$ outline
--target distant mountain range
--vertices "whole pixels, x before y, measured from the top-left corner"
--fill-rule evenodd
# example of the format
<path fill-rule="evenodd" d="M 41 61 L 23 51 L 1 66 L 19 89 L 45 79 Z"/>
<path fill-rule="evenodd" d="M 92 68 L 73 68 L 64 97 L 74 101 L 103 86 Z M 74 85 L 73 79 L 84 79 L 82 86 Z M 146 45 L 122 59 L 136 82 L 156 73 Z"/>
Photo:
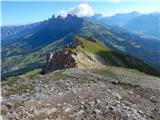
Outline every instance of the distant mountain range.
<path fill-rule="evenodd" d="M 141 14 L 137 12 L 130 12 L 132 13 L 128 13 L 116 14 L 112 16 L 108 17 L 103 16 L 100 14 L 95 14 L 94 16 L 90 17 L 90 19 L 99 23 L 107 25 L 112 25 L 110 26 L 116 25 L 125 29 L 131 32 L 136 33 L 140 35 L 148 36 L 153 37 L 157 39 L 160 39 L 160 35 L 159 31 L 160 25 L 160 13 L 157 12 L 148 14 Z"/>
<path fill-rule="evenodd" d="M 37 23 L 24 26 L 20 26 L 2 27 L 2 77 L 12 75 L 20 74 L 30 70 L 38 67 L 42 67 L 45 61 L 46 54 L 52 51 L 65 47 L 66 45 L 74 42 L 74 36 L 81 36 L 85 38 L 91 36 L 99 40 L 103 43 L 109 48 L 121 54 L 133 56 L 137 58 L 142 60 L 153 67 L 158 71 L 160 71 L 159 66 L 160 66 L 159 59 L 160 61 L 159 49 L 160 41 L 156 39 L 148 37 L 149 38 L 139 36 L 129 32 L 119 27 L 109 25 L 99 22 L 99 20 L 91 18 L 80 18 L 76 16 L 69 15 L 65 18 L 60 16 L 51 18 L 47 20 Z M 139 16 L 138 12 L 133 14 L 136 16 Z M 134 17 L 130 17 L 130 20 Z M 101 16 L 100 17 L 101 20 Z"/>
<path fill-rule="evenodd" d="M 110 25 L 116 25 L 122 27 L 125 25 L 131 20 L 141 15 L 140 13 L 136 12 L 133 12 L 129 13 L 122 13 L 116 14 L 112 16 L 104 16 L 101 14 L 95 14 L 95 15 L 90 17 L 90 19 L 94 20 L 95 21 Z"/>
<path fill-rule="evenodd" d="M 2 25 L 1 31 L 2 35 L 3 45 L 4 43 L 8 44 L 8 42 L 14 42 L 11 40 L 14 40 L 22 36 L 24 36 L 32 32 L 34 31 L 32 30 L 36 31 L 35 30 L 34 28 L 40 23 L 37 23 L 33 24 L 24 25 L 16 26 L 5 26 L 3 27 Z"/>
<path fill-rule="evenodd" d="M 127 24 L 122 27 L 124 28 L 135 33 L 145 35 L 149 35 L 153 37 L 157 37 L 155 38 L 160 39 L 160 13 L 154 13 L 150 14 L 146 14 L 136 17 L 128 22 Z"/>

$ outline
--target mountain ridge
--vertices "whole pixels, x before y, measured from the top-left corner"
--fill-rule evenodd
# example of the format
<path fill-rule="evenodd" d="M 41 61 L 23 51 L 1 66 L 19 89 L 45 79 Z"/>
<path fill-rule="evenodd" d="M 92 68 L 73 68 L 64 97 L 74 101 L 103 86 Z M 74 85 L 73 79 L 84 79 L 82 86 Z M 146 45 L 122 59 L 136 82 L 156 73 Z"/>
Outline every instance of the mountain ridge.
<path fill-rule="evenodd" d="M 73 43 L 74 39 L 73 38 L 77 35 L 81 36 L 85 38 L 89 36 L 92 36 L 98 39 L 111 49 L 115 50 L 117 52 L 128 54 L 144 60 L 145 62 L 157 60 L 156 52 L 155 50 L 155 55 L 153 55 L 149 52 L 145 52 L 141 51 L 143 44 L 139 45 L 137 41 L 141 40 L 142 41 L 147 41 L 148 40 L 137 36 L 133 34 L 122 32 L 121 29 L 114 28 L 109 26 L 104 26 L 93 22 L 88 20 L 87 18 L 79 18 L 76 16 L 69 15 L 65 18 L 57 17 L 53 17 L 41 23 L 39 28 L 38 32 L 31 34 L 29 34 L 25 36 L 18 39 L 15 39 L 14 43 L 12 43 L 8 45 L 3 45 L 3 39 L 2 42 L 2 74 L 7 74 L 7 72 L 11 72 L 12 74 L 18 70 L 22 71 L 26 69 L 30 69 L 31 65 L 33 64 L 38 67 L 43 65 L 45 60 L 45 56 L 49 51 L 53 51 L 58 49 L 59 48 L 63 48 L 66 44 Z M 144 46 L 149 46 L 151 42 L 146 42 Z M 142 52 L 137 56 L 137 52 L 141 52 L 140 51 Z M 144 59 L 146 56 L 147 60 Z M 152 50 L 154 49 L 150 48 L 152 52 Z M 153 41 L 155 40 L 150 40 Z"/>
<path fill-rule="evenodd" d="M 47 62 L 44 69 L 43 68 L 43 73 L 46 73 L 54 71 L 61 69 L 74 68 L 86 68 L 84 69 L 91 68 L 103 68 L 107 66 L 116 66 L 134 69 L 136 69 L 142 72 L 149 73 L 147 74 L 155 75 L 159 76 L 159 73 L 157 72 L 149 66 L 142 61 L 130 56 L 117 53 L 112 50 L 108 48 L 102 43 L 98 40 L 91 37 L 87 38 L 87 39 L 77 36 L 76 37 L 73 44 L 67 45 L 64 49 L 60 49 L 60 50 L 53 53 L 50 53 L 47 57 Z"/>

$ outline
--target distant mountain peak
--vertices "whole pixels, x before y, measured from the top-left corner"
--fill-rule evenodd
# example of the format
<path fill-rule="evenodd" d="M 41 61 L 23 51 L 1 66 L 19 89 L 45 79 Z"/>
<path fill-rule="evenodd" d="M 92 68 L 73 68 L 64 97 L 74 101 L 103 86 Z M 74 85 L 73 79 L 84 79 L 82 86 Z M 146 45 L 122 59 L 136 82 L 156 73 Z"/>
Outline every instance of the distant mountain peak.
<path fill-rule="evenodd" d="M 79 18 L 79 17 L 75 15 L 67 14 L 67 16 L 65 17 L 60 15 L 56 16 L 54 15 L 48 20 L 65 20 L 63 21 L 75 19 Z"/>
<path fill-rule="evenodd" d="M 64 20 L 66 18 L 60 15 L 58 17 L 57 15 L 57 19 L 63 19 Z"/>
<path fill-rule="evenodd" d="M 94 14 L 94 16 L 98 17 L 102 17 L 103 15 L 99 13 L 95 13 L 97 14 Z"/>
<path fill-rule="evenodd" d="M 131 13 L 136 15 L 137 14 L 141 14 L 139 12 L 135 11 L 131 12 Z"/>

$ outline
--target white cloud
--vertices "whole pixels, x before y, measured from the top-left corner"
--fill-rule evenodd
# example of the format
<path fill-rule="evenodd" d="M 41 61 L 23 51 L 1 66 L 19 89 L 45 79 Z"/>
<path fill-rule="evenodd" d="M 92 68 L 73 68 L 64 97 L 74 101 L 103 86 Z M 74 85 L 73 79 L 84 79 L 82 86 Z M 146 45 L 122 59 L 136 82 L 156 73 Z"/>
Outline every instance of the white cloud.
<path fill-rule="evenodd" d="M 83 17 L 90 16 L 94 15 L 93 9 L 86 3 L 82 3 L 77 6 L 68 10 L 64 10 L 60 11 L 58 15 L 63 16 L 61 17 L 65 17 L 68 15 L 66 14 L 77 15 L 79 17 Z"/>
<path fill-rule="evenodd" d="M 65 10 L 62 10 L 57 14 L 63 17 L 66 17 L 69 12 Z"/>

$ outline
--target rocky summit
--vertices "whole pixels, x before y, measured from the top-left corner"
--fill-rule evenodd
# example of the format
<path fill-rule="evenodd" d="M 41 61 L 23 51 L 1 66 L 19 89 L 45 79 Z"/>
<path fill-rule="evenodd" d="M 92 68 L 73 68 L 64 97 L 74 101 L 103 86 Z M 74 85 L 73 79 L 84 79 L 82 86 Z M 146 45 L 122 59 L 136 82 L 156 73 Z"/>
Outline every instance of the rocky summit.
<path fill-rule="evenodd" d="M 24 75 L 10 78 L 7 82 L 2 82 L 2 93 L 3 99 L 1 112 L 4 120 L 70 120 L 159 120 L 160 116 L 160 79 L 156 77 L 150 76 L 139 72 L 135 70 L 128 69 L 117 67 L 113 67 L 110 66 L 102 68 L 88 69 L 72 68 L 64 70 L 58 70 L 45 75 L 28 73 Z"/>

